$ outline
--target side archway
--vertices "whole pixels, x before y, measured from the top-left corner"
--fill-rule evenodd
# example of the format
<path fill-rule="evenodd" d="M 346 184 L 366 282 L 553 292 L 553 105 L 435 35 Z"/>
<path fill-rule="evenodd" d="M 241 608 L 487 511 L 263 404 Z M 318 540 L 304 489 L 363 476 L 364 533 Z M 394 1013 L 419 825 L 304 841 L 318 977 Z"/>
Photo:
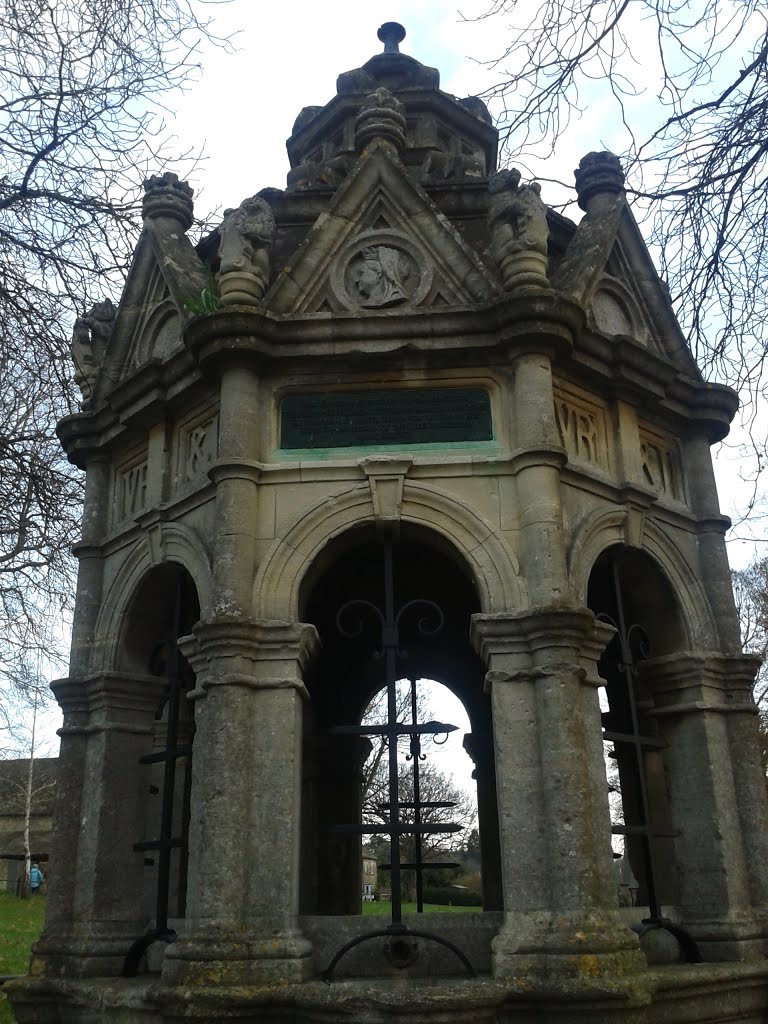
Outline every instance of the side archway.
<path fill-rule="evenodd" d="M 642 520 L 641 543 L 636 543 L 630 528 L 630 514 L 621 507 L 607 512 L 599 511 L 588 517 L 576 533 L 570 548 L 568 559 L 570 585 L 573 596 L 580 602 L 586 602 L 590 575 L 601 554 L 610 547 L 622 545 L 643 552 L 651 558 L 665 576 L 676 597 L 685 634 L 685 645 L 691 649 L 716 646 L 717 631 L 706 594 L 681 550 L 649 516 Z"/>
<path fill-rule="evenodd" d="M 110 671 L 118 668 L 119 654 L 119 641 L 128 612 L 145 576 L 154 568 L 170 563 L 182 566 L 189 574 L 194 585 L 202 618 L 210 616 L 212 608 L 212 574 L 207 552 L 198 537 L 189 529 L 179 524 L 160 524 L 158 536 L 141 540 L 130 550 L 122 564 L 114 574 L 105 592 L 95 631 L 93 671 Z"/>

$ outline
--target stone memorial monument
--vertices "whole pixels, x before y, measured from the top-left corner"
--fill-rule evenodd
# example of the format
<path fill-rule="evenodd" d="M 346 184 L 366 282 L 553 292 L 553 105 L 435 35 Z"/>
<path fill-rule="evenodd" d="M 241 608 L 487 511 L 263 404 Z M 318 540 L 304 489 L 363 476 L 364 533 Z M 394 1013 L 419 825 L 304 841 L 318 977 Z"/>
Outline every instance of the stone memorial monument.
<path fill-rule="evenodd" d="M 291 167 L 286 190 L 264 189 L 227 212 L 218 231 L 192 244 L 192 189 L 168 172 L 146 182 L 143 231 L 118 309 L 95 309 L 76 324 L 73 346 L 84 394 L 82 410 L 59 423 L 60 442 L 87 478 L 70 674 L 53 685 L 64 715 L 46 920 L 26 977 L 6 986 L 20 1024 L 211 1022 L 653 1022 L 764 1022 L 768 1013 L 768 817 L 751 686 L 757 662 L 742 654 L 709 448 L 727 434 L 738 401 L 731 390 L 702 380 L 628 206 L 620 162 L 609 153 L 590 152 L 576 171 L 579 225 L 546 207 L 540 188 L 513 169 L 497 170 L 497 133 L 482 102 L 441 92 L 437 71 L 398 51 L 405 30 L 391 22 L 379 29 L 384 51 L 340 78 L 333 100 L 301 111 L 287 144 Z M 360 769 L 368 747 L 361 716 L 372 695 L 397 675 L 438 679 L 462 699 L 472 726 L 464 745 L 475 763 L 484 906 L 476 912 L 399 914 L 400 798 L 391 792 L 392 914 L 377 929 L 361 917 Z M 417 735 L 438 725 L 405 726 L 389 717 L 380 735 Z M 624 844 L 621 872 L 614 870 L 612 842 Z"/>

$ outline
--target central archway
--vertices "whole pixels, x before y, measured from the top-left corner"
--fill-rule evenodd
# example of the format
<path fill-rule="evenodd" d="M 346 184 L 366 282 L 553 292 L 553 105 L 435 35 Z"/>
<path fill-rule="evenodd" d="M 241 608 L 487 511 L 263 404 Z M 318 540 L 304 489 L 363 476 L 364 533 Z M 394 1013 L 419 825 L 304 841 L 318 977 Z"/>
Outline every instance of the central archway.
<path fill-rule="evenodd" d="M 304 676 L 309 696 L 305 709 L 301 897 L 302 914 L 360 914 L 362 865 L 360 836 L 331 831 L 333 825 L 361 822 L 362 769 L 371 745 L 365 737 L 333 735 L 331 730 L 340 726 L 359 725 L 367 705 L 385 683 L 381 647 L 381 625 L 373 609 L 384 609 L 383 539 L 372 527 L 364 526 L 346 532 L 326 547 L 306 575 L 300 597 L 301 619 L 316 626 L 322 642 L 321 652 Z M 406 609 L 399 623 L 398 677 L 434 679 L 452 691 L 464 705 L 472 728 L 464 745 L 475 763 L 482 868 L 484 909 L 501 909 L 500 864 L 490 701 L 483 688 L 485 669 L 469 641 L 471 616 L 480 610 L 480 600 L 468 567 L 445 539 L 429 530 L 404 524 L 392 548 L 392 596 L 395 609 Z M 442 614 L 438 629 L 424 628 L 425 607 L 436 605 Z M 344 624 L 339 614 L 357 616 Z"/>

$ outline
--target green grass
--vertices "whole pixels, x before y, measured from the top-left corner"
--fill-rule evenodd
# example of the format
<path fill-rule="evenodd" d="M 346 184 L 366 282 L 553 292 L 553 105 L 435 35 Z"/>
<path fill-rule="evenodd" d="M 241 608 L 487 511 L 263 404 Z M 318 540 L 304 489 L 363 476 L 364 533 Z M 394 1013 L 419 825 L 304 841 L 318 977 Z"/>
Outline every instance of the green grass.
<path fill-rule="evenodd" d="M 44 898 L 38 897 L 21 900 L 0 891 L 0 974 L 26 974 L 31 946 L 42 930 L 45 904 Z M 389 916 L 391 912 L 391 903 L 383 901 L 363 903 L 363 916 Z M 447 913 L 480 912 L 480 907 L 424 905 L 425 912 L 442 912 Z M 0 985 L 0 1024 L 14 1024 L 13 1014 Z M 416 903 L 404 903 L 402 907 L 403 913 L 416 913 Z"/>
<path fill-rule="evenodd" d="M 476 906 L 453 906 L 424 904 L 424 912 L 437 912 L 454 913 L 471 912 L 478 913 L 482 912 L 482 907 Z M 384 915 L 389 916 L 391 912 L 391 903 L 386 901 L 363 902 L 363 915 Z M 415 902 L 402 903 L 402 913 L 417 913 Z"/>
<path fill-rule="evenodd" d="M 44 898 L 39 896 L 22 900 L 6 893 L 0 892 L 0 974 L 5 975 L 26 973 L 31 946 L 42 930 L 45 904 Z M 14 1018 L 0 986 L 0 1024 L 13 1024 Z"/>

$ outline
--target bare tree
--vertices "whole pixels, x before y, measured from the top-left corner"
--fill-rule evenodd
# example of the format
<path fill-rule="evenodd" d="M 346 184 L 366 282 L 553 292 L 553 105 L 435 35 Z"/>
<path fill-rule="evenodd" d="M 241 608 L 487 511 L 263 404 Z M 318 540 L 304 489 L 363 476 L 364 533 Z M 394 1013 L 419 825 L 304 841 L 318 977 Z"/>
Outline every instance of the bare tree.
<path fill-rule="evenodd" d="M 416 822 L 414 758 L 418 758 L 419 800 L 423 805 L 419 813 L 420 823 L 427 825 L 459 825 L 459 831 L 444 833 L 427 833 L 422 836 L 421 849 L 425 864 L 465 845 L 464 833 L 476 823 L 476 807 L 471 797 L 429 759 L 429 752 L 440 739 L 440 735 L 427 734 L 417 739 L 402 735 L 398 744 L 398 798 L 400 802 L 400 819 L 405 825 Z M 389 747 L 383 737 L 372 737 L 373 748 L 363 769 L 362 815 L 364 824 L 387 824 L 389 820 Z M 410 680 L 400 680 L 396 685 L 398 722 L 409 724 L 413 721 L 413 706 Z M 362 720 L 367 724 L 382 724 L 387 718 L 387 703 L 386 690 L 381 690 L 372 701 Z M 416 685 L 416 715 L 420 724 L 434 721 L 425 689 Z M 416 836 L 405 834 L 400 841 L 401 861 L 413 863 L 416 858 Z M 402 878 L 404 898 L 413 900 L 415 893 L 415 876 L 409 871 Z"/>
<path fill-rule="evenodd" d="M 46 770 L 38 771 L 41 757 L 47 759 L 50 752 L 45 740 L 41 741 L 39 727 L 40 714 L 52 703 L 52 695 L 45 679 L 35 671 L 27 660 L 22 660 L 16 668 L 8 673 L 6 698 L 0 708 L 0 758 L 23 759 L 23 772 L 3 771 L 3 788 L 13 804 L 21 807 L 23 822 L 23 840 L 25 867 L 22 895 L 28 895 L 28 881 L 32 858 L 31 827 L 33 808 L 43 795 L 56 785 L 48 759 L 42 762 Z"/>
<path fill-rule="evenodd" d="M 630 195 L 639 200 L 651 237 L 659 247 L 662 274 L 667 278 L 679 317 L 701 366 L 741 391 L 743 402 L 766 393 L 765 360 L 768 343 L 765 282 L 768 271 L 768 24 L 765 5 L 750 0 L 542 0 L 532 5 L 515 0 L 494 0 L 484 17 L 498 20 L 507 32 L 507 46 L 490 65 L 497 79 L 486 95 L 500 107 L 506 155 L 516 159 L 551 151 L 591 104 L 600 103 L 601 121 L 626 128 L 627 147 L 623 154 Z M 589 139 L 589 149 L 599 148 L 600 139 Z"/>
<path fill-rule="evenodd" d="M 68 550 L 76 536 L 82 480 L 60 455 L 54 432 L 56 420 L 77 409 L 78 399 L 69 368 L 69 339 L 75 319 L 106 293 L 118 288 L 136 239 L 139 187 L 148 167 L 163 165 L 171 151 L 162 104 L 197 71 L 200 47 L 213 39 L 207 18 L 198 17 L 198 0 L 81 0 L 77 5 L 58 0 L 14 0 L 0 8 L 0 216 L 0 400 L 0 677 L 22 653 L 35 647 L 49 658 L 62 638 L 51 625 L 52 615 L 58 624 L 72 593 L 74 573 Z"/>
<path fill-rule="evenodd" d="M 754 561 L 745 569 L 732 572 L 733 587 L 742 634 L 742 641 L 745 651 L 757 655 L 763 659 L 763 665 L 759 672 L 755 683 L 754 694 L 763 721 L 768 726 L 768 674 L 766 670 L 766 660 L 768 656 L 768 556 Z"/>

